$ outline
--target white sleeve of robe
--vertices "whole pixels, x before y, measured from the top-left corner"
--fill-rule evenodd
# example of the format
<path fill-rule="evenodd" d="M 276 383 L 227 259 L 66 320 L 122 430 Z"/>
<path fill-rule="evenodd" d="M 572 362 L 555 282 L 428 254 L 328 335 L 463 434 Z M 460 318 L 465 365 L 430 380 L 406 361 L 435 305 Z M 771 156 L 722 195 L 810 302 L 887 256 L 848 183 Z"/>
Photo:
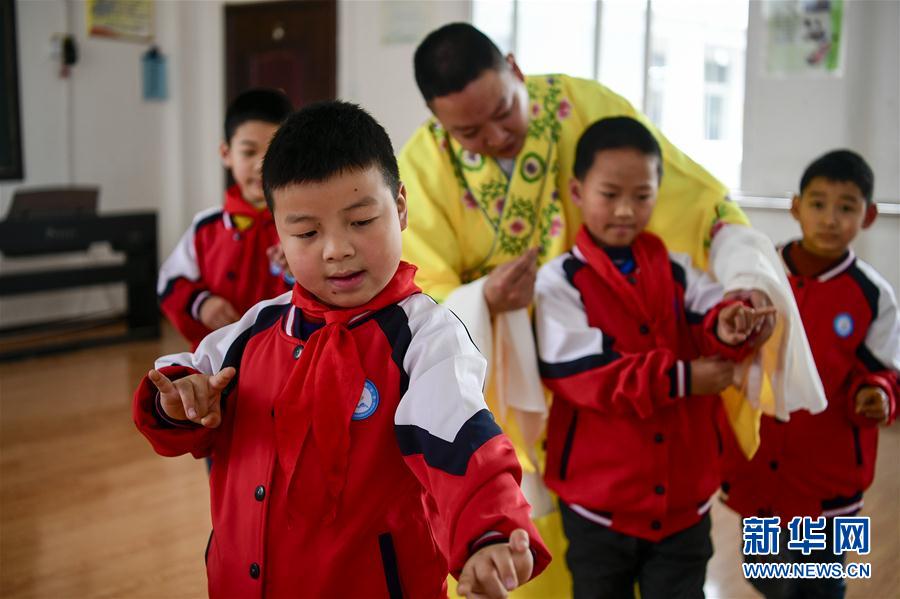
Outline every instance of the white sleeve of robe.
<path fill-rule="evenodd" d="M 740 366 L 745 396 L 753 406 L 781 420 L 788 421 L 790 412 L 802 409 L 815 413 L 823 411 L 827 406 L 824 390 L 816 368 L 795 300 L 782 263 L 771 241 L 763 234 L 747 226 L 725 225 L 714 235 L 709 256 L 710 270 L 727 291 L 757 289 L 767 294 L 778 311 L 775 330 L 763 347 Z M 762 401 L 762 373 L 767 373 L 775 405 Z"/>

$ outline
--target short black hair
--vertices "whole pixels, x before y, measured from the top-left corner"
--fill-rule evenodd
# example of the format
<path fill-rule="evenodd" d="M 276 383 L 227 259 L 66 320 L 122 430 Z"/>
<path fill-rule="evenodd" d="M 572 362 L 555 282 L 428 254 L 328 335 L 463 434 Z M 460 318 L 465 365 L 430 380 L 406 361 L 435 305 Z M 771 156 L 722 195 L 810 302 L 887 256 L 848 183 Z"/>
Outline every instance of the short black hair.
<path fill-rule="evenodd" d="M 593 123 L 583 132 L 577 144 L 574 166 L 574 173 L 577 180 L 582 181 L 593 164 L 595 156 L 599 151 L 623 148 L 632 148 L 648 156 L 656 156 L 658 164 L 658 178 L 662 179 L 662 152 L 659 144 L 648 128 L 638 121 L 630 117 L 621 116 L 601 119 Z"/>
<path fill-rule="evenodd" d="M 427 35 L 417 48 L 414 55 L 414 69 L 416 82 L 421 93 L 426 102 L 431 102 L 434 98 L 461 91 L 472 81 L 478 78 L 484 71 L 491 69 L 501 71 L 507 64 L 498 47 L 482 32 L 468 23 L 451 23 L 441 27 Z"/>
<path fill-rule="evenodd" d="M 291 115 L 281 126 L 273 138 L 263 161 L 262 178 L 268 208 L 273 209 L 273 191 L 294 184 L 321 182 L 344 172 L 364 169 L 374 166 L 379 169 L 387 186 L 396 194 L 400 183 L 398 166 L 388 134 L 376 120 L 358 105 L 341 101 L 328 101 L 310 105 Z"/>
<path fill-rule="evenodd" d="M 852 182 L 859 188 L 868 204 L 872 203 L 874 183 L 874 174 L 871 168 L 862 156 L 848 149 L 841 149 L 828 152 L 815 160 L 805 169 L 800 181 L 800 195 L 815 177 L 823 177 L 831 181 L 840 182 Z"/>
<path fill-rule="evenodd" d="M 239 94 L 227 107 L 224 125 L 225 142 L 229 144 L 238 127 L 248 121 L 261 121 L 277 125 L 281 124 L 294 110 L 293 106 L 287 95 L 277 89 L 263 88 L 254 88 Z"/>

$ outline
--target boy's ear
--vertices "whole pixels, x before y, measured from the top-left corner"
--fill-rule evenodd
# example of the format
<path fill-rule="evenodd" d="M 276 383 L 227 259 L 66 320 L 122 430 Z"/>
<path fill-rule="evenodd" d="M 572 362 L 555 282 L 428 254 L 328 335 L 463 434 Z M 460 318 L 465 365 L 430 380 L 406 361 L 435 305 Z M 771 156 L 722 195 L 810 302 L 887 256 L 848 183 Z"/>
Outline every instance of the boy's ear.
<path fill-rule="evenodd" d="M 868 203 L 865 214 L 864 220 L 862 226 L 863 229 L 867 229 L 869 227 L 874 223 L 876 219 L 878 214 L 877 205 L 874 201 Z"/>
<path fill-rule="evenodd" d="M 799 205 L 801 198 L 798 194 L 794 194 L 792 198 L 791 206 L 790 211 L 791 214 L 795 220 L 799 220 Z"/>
<path fill-rule="evenodd" d="M 581 182 L 576 178 L 574 177 L 570 179 L 569 184 L 570 193 L 574 204 L 579 207 L 583 205 L 581 194 Z"/>
<path fill-rule="evenodd" d="M 405 187 L 401 182 L 396 200 L 396 204 L 400 223 L 401 231 L 405 230 L 407 228 L 408 218 L 408 210 Z"/>
<path fill-rule="evenodd" d="M 222 141 L 219 147 L 219 151 L 221 160 L 224 167 L 230 169 L 232 168 L 230 152 L 230 146 L 226 141 Z"/>

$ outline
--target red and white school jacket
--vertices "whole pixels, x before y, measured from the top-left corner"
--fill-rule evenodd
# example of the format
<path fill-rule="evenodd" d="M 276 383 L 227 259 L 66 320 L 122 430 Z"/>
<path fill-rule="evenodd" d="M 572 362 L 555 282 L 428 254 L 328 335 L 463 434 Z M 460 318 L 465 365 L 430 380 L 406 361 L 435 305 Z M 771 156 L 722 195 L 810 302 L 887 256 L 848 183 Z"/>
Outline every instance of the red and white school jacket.
<path fill-rule="evenodd" d="M 570 507 L 585 518 L 631 536 L 656 541 L 696 524 L 711 506 L 711 498 L 718 485 L 718 459 L 721 448 L 715 417 L 721 408 L 718 396 L 694 396 L 690 389 L 690 359 L 717 353 L 736 360 L 743 351 L 718 342 L 714 330 L 723 295 L 722 287 L 692 265 L 689 256 L 670 252 L 657 262 L 672 266 L 667 272 L 655 272 L 638 262 L 635 272 L 626 276 L 609 263 L 605 276 L 623 276 L 643 294 L 654 288 L 653 278 L 674 277 L 674 297 L 660 303 L 675 312 L 677 336 L 667 337 L 651 323 L 639 322 L 621 307 L 623 300 L 597 275 L 578 247 L 543 266 L 537 274 L 535 325 L 542 381 L 554 393 L 548 421 L 546 483 Z M 667 252 L 659 242 L 656 252 Z"/>
<path fill-rule="evenodd" d="M 895 295 L 890 286 L 872 267 L 849 252 L 830 269 L 816 276 L 801 276 L 795 273 L 786 245 L 781 252 L 828 403 L 827 410 L 816 415 L 803 411 L 793 412 L 788 423 L 764 415 L 761 424 L 761 444 L 754 458 L 748 462 L 729 435 L 725 435 L 725 456 L 722 488 L 727 505 L 743 516 L 780 516 L 783 524 L 796 516 L 832 516 L 854 513 L 862 507 L 863 493 L 873 481 L 877 449 L 878 427 L 875 421 L 855 413 L 855 396 L 861 386 L 877 386 L 884 390 L 890 401 L 890 421 L 894 420 L 900 388 L 897 381 L 900 368 L 900 319 Z"/>
<path fill-rule="evenodd" d="M 291 284 L 285 281 L 282 272 L 273 272 L 267 254 L 268 248 L 280 244 L 274 222 L 269 209 L 257 210 L 244 199 L 237 184 L 226 190 L 223 206 L 205 210 L 196 215 L 190 227 L 161 268 L 158 280 L 157 291 L 161 309 L 168 319 L 194 347 L 211 331 L 199 321 L 200 306 L 213 294 L 228 300 L 239 314 L 243 314 L 260 301 L 278 296 L 291 288 Z"/>
<path fill-rule="evenodd" d="M 376 312 L 364 314 L 349 323 L 368 378 L 351 424 L 351 457 L 335 520 L 325 518 L 331 509 L 313 436 L 302 446 L 288 502 L 282 470 L 276 463 L 274 404 L 303 349 L 303 316 L 287 294 L 257 305 L 238 322 L 211 333 L 193 353 L 165 356 L 155 366 L 169 377 L 216 372 L 229 365 L 238 372 L 222 399 L 223 424 L 213 430 L 167 419 L 158 405 L 156 388 L 145 378 L 135 394 L 133 420 L 159 454 L 213 457 L 210 479 L 213 530 L 206 553 L 210 597 L 445 597 L 447 572 L 457 575 L 475 548 L 508 537 L 516 527 L 528 530 L 535 555 L 535 576 L 551 560 L 530 520 L 530 507 L 520 491 L 521 470 L 510 441 L 503 435 L 486 406 L 482 393 L 486 364 L 458 318 L 427 296 L 418 293 Z"/>

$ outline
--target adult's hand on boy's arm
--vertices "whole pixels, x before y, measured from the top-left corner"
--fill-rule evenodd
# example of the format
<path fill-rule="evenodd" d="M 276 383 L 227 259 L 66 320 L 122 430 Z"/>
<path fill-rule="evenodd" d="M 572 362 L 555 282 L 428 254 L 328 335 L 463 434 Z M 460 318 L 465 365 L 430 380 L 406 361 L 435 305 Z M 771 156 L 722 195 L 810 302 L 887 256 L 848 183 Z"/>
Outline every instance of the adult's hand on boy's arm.
<path fill-rule="evenodd" d="M 156 369 L 149 371 L 148 377 L 159 391 L 160 405 L 167 416 L 174 420 L 189 420 L 208 428 L 217 428 L 221 422 L 220 400 L 222 392 L 237 372 L 233 367 L 226 367 L 214 375 L 196 374 L 172 381 Z"/>
<path fill-rule="evenodd" d="M 769 316 L 773 318 L 777 311 L 774 307 L 752 308 L 740 302 L 736 302 L 728 305 L 721 309 L 718 314 L 717 328 L 716 335 L 725 344 L 734 346 L 744 342 L 757 330 L 761 330 Z"/>
<path fill-rule="evenodd" d="M 860 388 L 855 397 L 855 413 L 859 414 L 872 419 L 879 423 L 887 422 L 890 415 L 890 402 L 888 397 L 884 390 L 878 387 L 872 386 L 865 386 Z"/>
<path fill-rule="evenodd" d="M 240 316 L 233 306 L 225 299 L 219 296 L 212 295 L 202 302 L 199 312 L 200 321 L 208 328 L 212 330 L 216 330 L 239 320 Z"/>
<path fill-rule="evenodd" d="M 691 379 L 690 395 L 710 395 L 719 393 L 732 384 L 734 373 L 734 362 L 719 357 L 704 357 L 690 361 Z"/>
<path fill-rule="evenodd" d="M 507 597 L 509 591 L 516 588 L 530 579 L 535 560 L 529 546 L 529 537 L 527 532 L 521 528 L 513 531 L 508 542 L 489 545 L 478 550 L 466 561 L 459 578 L 458 593 L 468 599 L 499 598 Z"/>
<path fill-rule="evenodd" d="M 726 293 L 724 299 L 728 300 L 733 299 L 749 301 L 753 308 L 757 309 L 768 308 L 774 306 L 768 295 L 762 291 L 757 289 L 751 289 L 749 290 L 736 290 Z M 775 323 L 775 315 L 776 311 L 772 310 L 758 325 L 759 329 L 757 335 L 752 339 L 751 344 L 754 347 L 759 347 L 769 338 L 774 331 Z"/>

